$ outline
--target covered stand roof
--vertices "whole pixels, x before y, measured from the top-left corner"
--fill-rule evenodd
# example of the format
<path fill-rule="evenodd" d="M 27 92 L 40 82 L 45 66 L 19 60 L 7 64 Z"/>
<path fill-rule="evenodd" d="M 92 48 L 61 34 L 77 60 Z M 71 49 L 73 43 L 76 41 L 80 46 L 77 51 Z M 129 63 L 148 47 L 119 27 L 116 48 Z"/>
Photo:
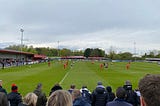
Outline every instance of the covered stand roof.
<path fill-rule="evenodd" d="M 0 53 L 11 54 L 18 54 L 29 55 L 34 56 L 34 54 L 29 52 L 24 52 L 12 50 L 2 49 L 0 49 Z"/>

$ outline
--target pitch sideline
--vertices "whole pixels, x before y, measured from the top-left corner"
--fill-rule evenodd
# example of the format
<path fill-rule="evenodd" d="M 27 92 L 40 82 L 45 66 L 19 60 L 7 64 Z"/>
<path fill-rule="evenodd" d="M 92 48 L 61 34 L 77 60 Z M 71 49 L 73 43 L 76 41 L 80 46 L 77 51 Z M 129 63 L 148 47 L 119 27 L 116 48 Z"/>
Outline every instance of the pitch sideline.
<path fill-rule="evenodd" d="M 63 78 L 59 83 L 61 85 L 67 76 L 68 76 L 69 72 L 67 72 Z"/>

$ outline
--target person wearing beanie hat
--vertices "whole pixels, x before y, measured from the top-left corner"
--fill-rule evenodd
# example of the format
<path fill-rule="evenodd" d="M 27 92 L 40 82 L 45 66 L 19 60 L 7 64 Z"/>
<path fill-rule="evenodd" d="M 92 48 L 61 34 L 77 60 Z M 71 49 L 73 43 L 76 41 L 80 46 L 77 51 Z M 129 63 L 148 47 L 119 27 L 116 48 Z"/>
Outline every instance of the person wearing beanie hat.
<path fill-rule="evenodd" d="M 11 92 L 18 92 L 18 86 L 17 88 L 16 84 L 12 84 L 11 90 L 13 91 Z"/>
<path fill-rule="evenodd" d="M 21 96 L 19 92 L 18 94 L 18 86 L 16 84 L 12 84 L 11 87 L 11 91 L 7 96 L 9 103 L 10 101 L 10 106 L 18 106 L 18 103 L 19 105 L 22 101 L 22 96 Z"/>
<path fill-rule="evenodd" d="M 97 84 L 97 88 L 100 88 L 98 87 L 103 88 L 105 89 L 105 88 L 100 80 L 99 82 L 98 80 Z"/>

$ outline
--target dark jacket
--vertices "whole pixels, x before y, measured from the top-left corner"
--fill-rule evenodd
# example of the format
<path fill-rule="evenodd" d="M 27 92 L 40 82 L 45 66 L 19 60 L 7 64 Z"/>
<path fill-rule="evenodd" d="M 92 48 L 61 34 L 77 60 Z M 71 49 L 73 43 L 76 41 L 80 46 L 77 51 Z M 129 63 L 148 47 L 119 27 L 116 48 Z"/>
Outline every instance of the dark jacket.
<path fill-rule="evenodd" d="M 17 106 L 29 106 L 23 103 L 21 103 Z"/>
<path fill-rule="evenodd" d="M 7 93 L 5 89 L 1 86 L 0 87 L 0 92 L 2 92 L 6 94 L 7 96 Z"/>
<path fill-rule="evenodd" d="M 108 102 L 113 101 L 115 97 L 115 95 L 112 91 L 112 88 L 109 86 L 106 87 L 106 88 L 108 95 Z"/>
<path fill-rule="evenodd" d="M 110 102 L 107 103 L 106 106 L 132 106 L 132 104 L 128 103 L 123 99 L 117 99 L 119 98 L 115 99 L 114 101 Z"/>
<path fill-rule="evenodd" d="M 126 95 L 127 95 L 125 99 L 129 104 L 130 102 L 133 106 L 137 106 L 138 104 L 138 103 L 137 99 L 138 101 L 137 97 L 138 99 L 136 92 L 132 90 L 132 85 L 124 85 L 124 87 L 123 87 L 126 91 Z"/>
<path fill-rule="evenodd" d="M 108 92 L 108 102 L 113 101 L 115 98 L 115 94 L 112 92 Z"/>
<path fill-rule="evenodd" d="M 108 99 L 107 94 L 105 91 L 105 88 L 99 87 L 98 87 L 93 91 L 92 96 L 92 106 L 105 106 L 107 102 Z"/>
<path fill-rule="evenodd" d="M 87 102 L 91 104 L 92 102 L 92 96 L 88 90 L 86 89 L 82 89 L 81 92 L 82 98 Z"/>
<path fill-rule="evenodd" d="M 38 97 L 36 106 L 46 106 L 47 98 L 45 94 L 46 93 L 44 93 L 40 90 L 36 89 L 35 91 L 34 89 L 34 92 Z"/>
<path fill-rule="evenodd" d="M 22 102 L 22 95 L 21 97 L 20 93 L 16 92 L 12 92 L 7 95 L 8 99 L 9 103 L 10 101 L 10 106 L 18 106 L 18 104 Z"/>
<path fill-rule="evenodd" d="M 91 104 L 90 104 L 84 100 L 83 99 L 82 97 L 78 97 L 80 98 L 76 98 L 73 102 L 73 106 L 91 106 Z"/>
<path fill-rule="evenodd" d="M 0 106 L 9 106 L 7 96 L 5 93 L 1 92 L 0 93 Z"/>

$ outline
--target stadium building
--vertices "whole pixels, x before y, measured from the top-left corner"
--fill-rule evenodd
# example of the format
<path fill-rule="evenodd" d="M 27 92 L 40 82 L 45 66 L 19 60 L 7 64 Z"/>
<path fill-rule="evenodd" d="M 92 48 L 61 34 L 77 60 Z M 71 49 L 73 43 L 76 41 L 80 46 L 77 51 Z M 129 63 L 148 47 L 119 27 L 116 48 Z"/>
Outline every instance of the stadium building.
<path fill-rule="evenodd" d="M 41 61 L 45 59 L 47 57 L 44 55 L 38 55 L 33 53 L 25 52 L 18 51 L 12 50 L 0 49 L 0 64 L 1 62 L 0 67 L 16 66 L 28 64 L 33 63 L 35 61 Z"/>

